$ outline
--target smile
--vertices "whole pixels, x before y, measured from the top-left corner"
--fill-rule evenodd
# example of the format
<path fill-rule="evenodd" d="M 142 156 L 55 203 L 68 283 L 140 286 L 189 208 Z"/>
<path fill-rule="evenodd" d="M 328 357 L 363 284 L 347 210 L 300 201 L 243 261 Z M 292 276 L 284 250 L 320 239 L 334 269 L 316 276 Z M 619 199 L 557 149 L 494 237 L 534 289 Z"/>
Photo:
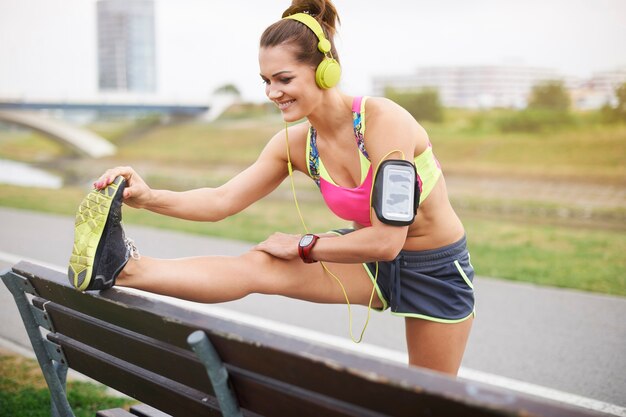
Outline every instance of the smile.
<path fill-rule="evenodd" d="M 276 102 L 277 105 L 281 111 L 282 111 L 288 108 L 291 104 L 295 102 L 297 100 L 288 100 L 290 101 L 280 102 Z"/>

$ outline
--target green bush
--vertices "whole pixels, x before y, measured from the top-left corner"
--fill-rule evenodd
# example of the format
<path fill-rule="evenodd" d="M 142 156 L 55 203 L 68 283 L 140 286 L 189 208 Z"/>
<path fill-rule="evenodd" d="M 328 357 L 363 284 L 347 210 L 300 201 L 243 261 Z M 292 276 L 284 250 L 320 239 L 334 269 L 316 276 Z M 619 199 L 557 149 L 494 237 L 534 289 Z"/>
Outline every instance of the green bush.
<path fill-rule="evenodd" d="M 600 113 L 603 121 L 612 123 L 615 122 L 626 122 L 626 83 L 623 83 L 616 88 L 615 93 L 617 100 L 617 105 L 614 107 L 607 103 L 600 109 Z"/>
<path fill-rule="evenodd" d="M 617 106 L 615 109 L 618 119 L 622 121 L 626 121 L 626 82 L 618 86 L 615 92 L 618 101 Z"/>
<path fill-rule="evenodd" d="M 571 101 L 568 91 L 562 81 L 544 81 L 534 86 L 531 91 L 529 101 L 526 109 L 505 115 L 496 122 L 501 132 L 526 132 L 537 133 L 549 130 L 554 130 L 564 126 L 568 126 L 573 124 L 575 119 L 569 112 Z"/>
<path fill-rule="evenodd" d="M 574 124 L 574 119 L 570 113 L 562 111 L 543 109 L 533 109 L 530 108 L 512 113 L 501 117 L 497 122 L 500 131 L 505 132 L 528 132 L 537 133 L 549 130 L 555 130 L 561 127 L 568 126 Z"/>
<path fill-rule="evenodd" d="M 551 80 L 542 82 L 536 85 L 532 88 L 527 108 L 529 109 L 542 110 L 546 110 L 558 112 L 567 112 L 571 104 L 571 100 L 567 89 L 562 81 Z"/>
<path fill-rule="evenodd" d="M 420 122 L 425 121 L 439 122 L 443 121 L 443 107 L 440 100 L 437 89 L 428 88 L 415 92 L 402 92 L 389 88 L 385 92 L 385 96 L 398 104 L 407 110 L 414 118 Z"/>

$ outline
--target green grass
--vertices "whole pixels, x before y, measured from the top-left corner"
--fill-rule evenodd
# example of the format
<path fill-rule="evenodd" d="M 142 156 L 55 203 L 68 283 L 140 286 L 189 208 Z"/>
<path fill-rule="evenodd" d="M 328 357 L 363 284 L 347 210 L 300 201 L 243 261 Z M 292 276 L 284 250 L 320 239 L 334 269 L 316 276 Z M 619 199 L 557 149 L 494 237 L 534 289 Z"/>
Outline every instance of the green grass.
<path fill-rule="evenodd" d="M 496 194 L 482 195 L 469 192 L 450 196 L 467 229 L 474 263 L 479 275 L 626 296 L 626 240 L 624 236 L 626 208 L 619 198 L 605 204 L 583 194 L 578 198 L 536 198 L 530 193 L 504 198 Z M 573 127 L 546 132 L 540 135 L 499 132 L 497 120 L 511 113 L 505 110 L 486 112 L 447 110 L 445 123 L 426 125 L 437 155 L 446 172 L 478 179 L 495 177 L 521 181 L 531 178 L 556 184 L 608 184 L 619 193 L 626 185 L 626 125 L 600 125 L 594 115 L 578 115 Z M 121 164 L 134 166 L 153 187 L 179 190 L 221 184 L 254 160 L 269 138 L 282 127 L 281 121 L 272 115 L 254 119 L 221 120 L 211 124 L 193 123 L 157 127 L 130 141 L 118 141 L 119 151 L 115 157 L 96 161 L 78 161 L 63 168 L 84 183 L 96 177 L 107 167 Z M 300 233 L 302 229 L 288 184 L 284 184 L 268 198 L 255 204 L 242 213 L 216 224 L 188 222 L 131 209 L 124 210 L 124 222 L 179 230 L 192 233 L 259 242 L 275 231 Z M 0 205 L 72 215 L 88 188 L 71 186 L 56 191 L 0 185 Z M 44 139 L 31 137 L 21 132 L 0 131 L 1 156 L 19 160 L 31 161 L 44 157 L 53 159 L 61 152 Z M 310 229 L 320 231 L 347 226 L 326 210 L 314 184 L 301 176 L 296 178 L 299 199 Z M 96 128 L 113 138 L 119 138 L 135 128 L 127 123 L 99 123 Z"/>
<path fill-rule="evenodd" d="M 624 184 L 626 179 L 626 126 L 609 127 L 593 126 L 588 128 L 562 132 L 554 132 L 541 135 L 488 133 L 476 136 L 440 127 L 433 127 L 429 133 L 438 157 L 446 169 L 456 172 L 514 176 L 546 177 L 575 180 L 602 180 Z"/>
<path fill-rule="evenodd" d="M 53 159 L 67 153 L 61 144 L 57 143 L 38 133 L 25 130 L 20 130 L 8 131 L 0 129 L 0 158 L 5 159 L 12 159 L 32 163 Z"/>
<path fill-rule="evenodd" d="M 517 281 L 624 296 L 626 295 L 626 234 L 618 231 L 538 225 L 521 224 L 514 222 L 473 219 L 466 219 L 465 223 L 473 262 L 477 275 L 496 277 Z"/>
<path fill-rule="evenodd" d="M 28 359 L 0 350 L 0 417 L 45 417 L 50 416 L 50 394 L 38 364 L 35 360 Z M 74 412 L 77 417 L 93 417 L 98 410 L 121 407 L 126 409 L 136 402 L 127 398 L 114 397 L 107 394 L 105 386 L 99 384 L 69 380 L 67 386 L 68 400 Z"/>
<path fill-rule="evenodd" d="M 122 159 L 162 162 L 173 164 L 200 164 L 206 168 L 212 164 L 247 165 L 250 161 L 254 161 L 267 142 L 276 132 L 280 128 L 280 124 L 272 120 L 264 123 L 256 123 L 252 129 L 246 121 L 226 123 L 204 124 L 194 123 L 166 126 L 148 133 L 139 141 L 133 142 L 122 148 L 116 157 Z"/>

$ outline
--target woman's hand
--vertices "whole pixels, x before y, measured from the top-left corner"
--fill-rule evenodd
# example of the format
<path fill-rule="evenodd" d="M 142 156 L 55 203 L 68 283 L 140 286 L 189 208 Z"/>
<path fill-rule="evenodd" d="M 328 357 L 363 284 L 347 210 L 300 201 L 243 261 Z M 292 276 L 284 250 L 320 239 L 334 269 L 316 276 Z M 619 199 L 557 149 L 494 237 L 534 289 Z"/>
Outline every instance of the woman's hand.
<path fill-rule="evenodd" d="M 126 186 L 123 193 L 124 203 L 135 208 L 145 208 L 152 198 L 152 191 L 142 178 L 130 167 L 118 167 L 107 170 L 94 184 L 95 189 L 102 189 L 112 183 L 117 176 L 123 176 L 126 181 Z"/>
<path fill-rule="evenodd" d="M 289 260 L 299 258 L 298 246 L 301 236 L 276 232 L 269 237 L 264 241 L 260 243 L 253 248 L 255 250 L 263 251 L 278 258 Z"/>

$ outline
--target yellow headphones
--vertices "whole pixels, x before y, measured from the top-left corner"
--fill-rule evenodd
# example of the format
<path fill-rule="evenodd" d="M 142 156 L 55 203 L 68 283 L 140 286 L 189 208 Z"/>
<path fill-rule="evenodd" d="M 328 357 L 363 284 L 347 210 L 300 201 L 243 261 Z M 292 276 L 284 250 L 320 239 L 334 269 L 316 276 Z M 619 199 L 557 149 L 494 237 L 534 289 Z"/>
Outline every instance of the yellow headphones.
<path fill-rule="evenodd" d="M 318 47 L 319 51 L 323 53 L 325 57 L 317 67 L 315 77 L 317 85 L 323 89 L 328 89 L 335 86 L 339 81 L 341 73 L 341 68 L 339 63 L 332 57 L 330 41 L 325 36 L 322 28 L 317 20 L 308 14 L 304 13 L 297 13 L 284 18 L 299 21 L 309 28 L 315 34 L 319 40 Z"/>

